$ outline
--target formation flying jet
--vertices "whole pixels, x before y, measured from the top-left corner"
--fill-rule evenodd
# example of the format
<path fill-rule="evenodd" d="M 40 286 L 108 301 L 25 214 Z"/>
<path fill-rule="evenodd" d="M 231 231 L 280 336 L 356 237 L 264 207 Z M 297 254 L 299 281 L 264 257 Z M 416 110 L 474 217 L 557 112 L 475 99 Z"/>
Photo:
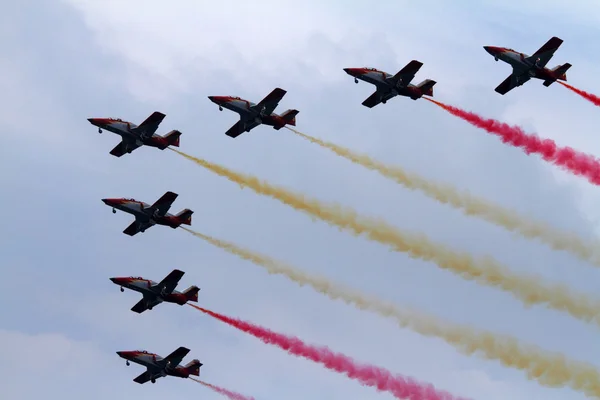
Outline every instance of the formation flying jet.
<path fill-rule="evenodd" d="M 107 198 L 102 200 L 105 204 L 113 208 L 113 213 L 116 213 L 116 209 L 126 212 L 135 216 L 135 221 L 128 226 L 122 233 L 132 236 L 139 232 L 143 232 L 150 227 L 156 224 L 168 226 L 174 229 L 183 224 L 191 226 L 191 218 L 193 211 L 186 208 L 174 216 L 167 212 L 179 194 L 168 191 L 152 205 L 134 199 L 118 198 Z"/>
<path fill-rule="evenodd" d="M 376 86 L 376 91 L 361 103 L 365 106 L 371 108 L 381 103 L 385 104 L 390 99 L 398 95 L 409 97 L 414 100 L 416 100 L 424 95 L 433 96 L 433 87 L 437 82 L 427 79 L 416 85 L 409 84 L 423 64 L 417 60 L 412 60 L 398 72 L 394 75 L 372 68 L 344 68 L 345 72 L 353 77 L 356 84 L 359 79 L 372 84 Z"/>
<path fill-rule="evenodd" d="M 563 42 L 559 37 L 553 37 L 531 56 L 521 53 L 509 48 L 490 46 L 484 46 L 485 50 L 494 57 L 496 61 L 501 60 L 511 65 L 513 69 L 512 74 L 503 81 L 495 90 L 497 92 L 503 95 L 514 88 L 522 85 L 533 77 L 544 81 L 543 85 L 547 87 L 557 80 L 567 81 L 566 72 L 572 65 L 568 63 L 563 64 L 551 69 L 545 68 L 546 65 Z"/>
<path fill-rule="evenodd" d="M 176 291 L 175 289 L 185 272 L 175 269 L 170 273 L 159 283 L 153 281 L 142 277 L 114 277 L 109 279 L 114 283 L 122 287 L 120 289 L 123 293 L 125 288 L 142 293 L 143 298 L 130 309 L 135 312 L 141 313 L 147 310 L 152 310 L 153 307 L 163 302 L 173 303 L 183 305 L 190 301 L 197 302 L 199 289 L 197 286 L 191 286 L 182 292 Z"/>
<path fill-rule="evenodd" d="M 102 128 L 121 136 L 122 138 L 121 142 L 114 148 L 110 152 L 113 156 L 120 157 L 126 153 L 130 153 L 134 150 L 143 145 L 159 148 L 163 150 L 169 146 L 179 147 L 181 131 L 173 130 L 164 136 L 157 135 L 155 132 L 166 115 L 159 112 L 155 112 L 139 125 L 119 119 L 107 118 L 89 118 L 88 121 L 93 125 L 98 127 L 98 132 L 102 134 Z"/>
<path fill-rule="evenodd" d="M 273 113 L 276 107 L 287 92 L 280 88 L 276 88 L 262 100 L 257 104 L 250 102 L 239 97 L 225 96 L 207 96 L 211 101 L 219 106 L 220 111 L 226 108 L 239 114 L 241 119 L 225 133 L 228 136 L 234 138 L 242 134 L 251 130 L 261 124 L 269 125 L 278 130 L 282 128 L 286 125 L 296 126 L 296 116 L 300 111 L 291 108 L 280 115 Z"/>
<path fill-rule="evenodd" d="M 156 379 L 167 376 L 173 376 L 187 379 L 190 375 L 199 376 L 199 369 L 203 364 L 196 358 L 184 366 L 179 365 L 183 358 L 187 355 L 190 350 L 184 347 L 180 347 L 164 358 L 154 353 L 150 353 L 144 350 L 132 351 L 117 351 L 116 353 L 121 357 L 127 360 L 126 365 L 130 366 L 130 361 L 144 366 L 148 369 L 137 377 L 132 381 L 143 384 L 149 381 L 155 383 Z"/>

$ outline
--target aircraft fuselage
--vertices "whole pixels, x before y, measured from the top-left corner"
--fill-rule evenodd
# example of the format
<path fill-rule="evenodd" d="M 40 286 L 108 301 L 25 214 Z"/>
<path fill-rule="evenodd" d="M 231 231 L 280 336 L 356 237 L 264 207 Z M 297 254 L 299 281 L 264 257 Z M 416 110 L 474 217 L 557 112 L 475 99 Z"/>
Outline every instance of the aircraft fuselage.
<path fill-rule="evenodd" d="M 162 215 L 152 215 L 148 209 L 150 205 L 146 203 L 132 199 L 101 199 L 105 204 L 115 209 L 134 215 L 138 219 L 145 222 L 167 226 L 179 225 L 181 221 L 177 221 L 177 217 L 169 213 Z"/>
<path fill-rule="evenodd" d="M 530 56 L 526 54 L 514 51 L 514 50 L 489 46 L 484 47 L 496 60 L 500 60 L 512 66 L 514 70 L 526 73 L 531 77 L 543 80 L 552 79 L 556 79 L 555 74 L 549 69 L 545 67 L 538 67 L 534 61 L 527 60 Z"/>
<path fill-rule="evenodd" d="M 171 376 L 185 378 L 189 377 L 189 372 L 187 372 L 186 368 L 180 365 L 163 367 L 158 363 L 164 358 L 156 354 L 147 352 L 142 350 L 143 351 L 118 351 L 117 354 L 128 361 L 144 366 L 150 370 L 158 372 L 153 373 L 153 378 L 170 375 Z"/>
<path fill-rule="evenodd" d="M 99 133 L 103 129 L 121 136 L 125 141 L 134 143 L 138 146 L 146 145 L 152 147 L 163 148 L 169 145 L 168 141 L 164 137 L 154 134 L 146 138 L 142 137 L 137 133 L 132 130 L 138 126 L 136 124 L 118 119 L 106 118 L 89 118 L 88 121 L 99 128 Z"/>
<path fill-rule="evenodd" d="M 116 277 L 109 279 L 114 283 L 122 287 L 141 293 L 146 296 L 157 300 L 157 304 L 164 301 L 172 303 L 185 304 L 188 299 L 184 294 L 176 290 L 169 293 L 163 293 L 153 288 L 158 284 L 157 282 L 140 277 Z"/>
<path fill-rule="evenodd" d="M 261 110 L 252 109 L 257 104 L 247 100 L 231 96 L 209 96 L 209 99 L 216 104 L 219 105 L 219 109 L 225 108 L 239 114 L 242 120 L 250 120 L 254 119 L 256 123 L 272 126 L 283 126 L 287 123 L 281 116 L 275 113 L 266 114 Z"/>
<path fill-rule="evenodd" d="M 375 85 L 380 92 L 409 97 L 421 97 L 422 94 L 419 88 L 410 83 L 404 84 L 401 78 L 395 86 L 391 81 L 394 75 L 372 68 L 346 68 L 346 72 L 357 79 Z"/>

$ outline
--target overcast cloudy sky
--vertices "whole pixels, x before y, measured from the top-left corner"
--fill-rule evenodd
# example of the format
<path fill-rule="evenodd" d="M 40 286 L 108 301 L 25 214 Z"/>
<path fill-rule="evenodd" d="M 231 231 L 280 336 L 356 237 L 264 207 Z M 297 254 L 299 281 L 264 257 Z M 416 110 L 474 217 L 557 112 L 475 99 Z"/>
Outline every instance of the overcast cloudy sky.
<path fill-rule="evenodd" d="M 567 254 L 519 237 L 412 192 L 284 131 L 262 126 L 234 140 L 223 134 L 238 118 L 208 101 L 207 95 L 237 95 L 257 102 L 277 86 L 289 91 L 277 109 L 298 108 L 297 129 L 458 187 L 589 238 L 598 233 L 600 192 L 584 179 L 573 177 L 460 121 L 428 102 L 399 98 L 370 110 L 360 104 L 374 89 L 366 83 L 356 85 L 341 68 L 370 66 L 394 73 L 414 58 L 425 64 L 414 80 L 435 79 L 435 98 L 516 124 L 589 153 L 600 154 L 600 110 L 557 84 L 547 88 L 536 79 L 502 97 L 493 90 L 511 71 L 482 50 L 484 45 L 508 46 L 532 54 L 554 34 L 565 41 L 548 66 L 570 62 L 569 83 L 600 93 L 598 42 L 600 7 L 595 1 L 576 1 L 560 6 L 545 2 L 465 1 L 262 1 L 23 0 L 5 2 L 0 19 L 0 119 L 1 243 L 0 388 L 11 398 L 145 398 L 222 397 L 193 382 L 170 377 L 142 386 L 131 381 L 144 370 L 135 364 L 127 369 L 117 350 L 144 349 L 166 355 L 180 345 L 192 349 L 187 359 L 202 360 L 201 379 L 262 399 L 392 399 L 308 361 L 297 359 L 186 307 L 165 304 L 139 316 L 129 310 L 140 298 L 132 292 L 121 293 L 108 277 L 134 275 L 160 280 L 175 267 L 187 271 L 180 284 L 201 286 L 200 304 L 333 349 L 464 396 L 490 400 L 581 400 L 585 395 L 568 389 L 550 389 L 528 380 L 522 372 L 501 367 L 498 362 L 464 356 L 440 340 L 422 337 L 374 314 L 362 312 L 263 271 L 180 230 L 156 227 L 132 238 L 120 233 L 132 220 L 124 213 L 113 214 L 99 199 L 106 197 L 131 197 L 151 203 L 169 189 L 179 194 L 172 210 L 194 209 L 193 228 L 246 246 L 401 305 L 412 306 L 445 319 L 508 334 L 577 359 L 599 364 L 598 329 L 542 307 L 525 308 L 509 294 L 465 281 L 437 267 L 338 230 L 205 171 L 173 153 L 145 147 L 119 159 L 107 154 L 120 138 L 108 132 L 99 135 L 87 117 L 119 117 L 139 124 L 155 109 L 167 115 L 158 133 L 182 130 L 181 150 L 325 200 L 336 201 L 456 248 L 480 255 L 491 255 L 521 272 L 537 273 L 590 293 L 597 292 L 599 271 Z"/>

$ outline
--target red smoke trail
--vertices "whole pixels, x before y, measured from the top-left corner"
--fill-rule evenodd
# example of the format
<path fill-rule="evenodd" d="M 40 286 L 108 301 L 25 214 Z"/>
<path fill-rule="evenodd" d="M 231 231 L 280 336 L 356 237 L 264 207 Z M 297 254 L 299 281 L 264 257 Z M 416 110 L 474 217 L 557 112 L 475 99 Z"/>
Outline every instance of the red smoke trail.
<path fill-rule="evenodd" d="M 231 318 L 197 306 L 190 304 L 189 305 L 231 326 L 252 335 L 266 343 L 275 345 L 291 354 L 302 357 L 321 364 L 327 368 L 346 375 L 350 378 L 357 380 L 364 385 L 374 387 L 378 390 L 390 392 L 396 397 L 403 400 L 466 400 L 454 396 L 446 392 L 436 390 L 433 385 L 420 383 L 410 378 L 394 375 L 385 369 L 369 365 L 359 364 L 347 356 L 334 352 L 326 347 L 309 345 L 299 339 L 274 332 L 262 327 L 237 319 Z"/>
<path fill-rule="evenodd" d="M 599 106 L 600 106 L 600 97 L 599 97 L 595 95 L 576 88 L 564 82 L 558 81 L 557 82 L 567 88 L 586 99 L 593 103 L 594 105 Z"/>
<path fill-rule="evenodd" d="M 230 399 L 233 400 L 256 400 L 252 397 L 248 397 L 228 390 L 208 383 L 202 381 L 194 378 L 190 377 L 192 380 L 205 386 L 208 387 L 216 392 L 224 395 Z"/>
<path fill-rule="evenodd" d="M 590 155 L 575 150 L 569 147 L 559 147 L 552 139 L 542 139 L 535 135 L 525 133 L 519 126 L 512 126 L 493 119 L 488 119 L 481 117 L 474 113 L 463 110 L 456 107 L 450 106 L 429 98 L 423 97 L 427 100 L 437 105 L 452 114 L 464 120 L 477 127 L 485 130 L 500 137 L 503 142 L 522 149 L 528 154 L 535 153 L 541 155 L 543 159 L 556 165 L 577 175 L 586 177 L 590 182 L 596 185 L 600 185 L 600 160 Z"/>

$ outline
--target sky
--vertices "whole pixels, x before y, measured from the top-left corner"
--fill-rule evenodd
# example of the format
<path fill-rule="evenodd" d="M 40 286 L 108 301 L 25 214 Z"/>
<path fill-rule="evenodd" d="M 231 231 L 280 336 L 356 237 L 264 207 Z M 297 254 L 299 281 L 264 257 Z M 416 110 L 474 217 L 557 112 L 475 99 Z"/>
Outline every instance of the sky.
<path fill-rule="evenodd" d="M 524 372 L 502 367 L 498 362 L 463 355 L 446 343 L 398 327 L 395 322 L 329 299 L 216 248 L 179 229 L 155 227 L 133 237 L 120 233 L 133 219 L 125 213 L 114 214 L 99 200 L 108 197 L 131 197 L 151 203 L 169 190 L 180 194 L 171 210 L 194 209 L 192 229 L 234 242 L 402 306 L 413 307 L 446 320 L 505 334 L 598 366 L 597 328 L 540 306 L 526 308 L 507 293 L 466 281 L 436 266 L 344 232 L 212 174 L 172 152 L 146 147 L 117 159 L 108 153 L 120 139 L 108 131 L 100 135 L 87 117 L 118 117 L 138 124 L 155 110 L 167 114 L 157 133 L 181 130 L 181 150 L 326 201 L 337 202 L 408 231 L 423 233 L 436 242 L 480 256 L 491 255 L 517 272 L 536 274 L 593 295 L 600 273 L 591 265 L 440 204 L 305 141 L 288 131 L 262 126 L 233 140 L 223 134 L 239 117 L 210 103 L 208 95 L 234 95 L 257 102 L 277 86 L 288 90 L 277 111 L 298 108 L 297 129 L 490 200 L 586 238 L 595 238 L 600 231 L 599 190 L 587 182 L 507 145 L 423 100 L 396 98 L 371 110 L 359 104 L 374 91 L 368 83 L 355 84 L 342 68 L 368 66 L 394 73 L 414 58 L 424 63 L 415 80 L 436 79 L 435 99 L 511 123 L 591 154 L 600 154 L 596 131 L 600 118 L 599 109 L 557 84 L 547 88 L 535 79 L 502 97 L 493 90 L 511 72 L 508 65 L 495 61 L 481 46 L 506 46 L 531 54 L 554 35 L 565 41 L 548 66 L 571 62 L 567 82 L 585 90 L 600 93 L 597 44 L 600 5 L 593 1 L 574 1 L 567 6 L 534 0 L 526 5 L 497 1 L 382 1 L 371 4 L 354 1 L 214 1 L 26 0 L 6 3 L 0 16 L 0 129 L 3 144 L 0 148 L 3 221 L 0 227 L 1 252 L 0 387 L 13 399 L 81 397 L 91 399 L 143 397 L 147 400 L 195 396 L 214 400 L 222 396 L 188 380 L 167 378 L 141 386 L 131 380 L 144 370 L 138 364 L 127 367 L 115 351 L 141 349 L 166 355 L 180 345 L 192 349 L 184 362 L 197 358 L 202 362 L 201 379 L 259 399 L 390 399 L 394 398 L 264 343 L 189 308 L 165 303 L 139 316 L 129 310 L 140 298 L 132 291 L 121 293 L 108 277 L 134 275 L 159 281 L 175 267 L 186 272 L 179 287 L 200 286 L 199 305 L 325 346 L 353 357 L 473 399 L 513 399 L 582 400 L 585 395 L 567 388 L 548 388 L 526 378 Z"/>

